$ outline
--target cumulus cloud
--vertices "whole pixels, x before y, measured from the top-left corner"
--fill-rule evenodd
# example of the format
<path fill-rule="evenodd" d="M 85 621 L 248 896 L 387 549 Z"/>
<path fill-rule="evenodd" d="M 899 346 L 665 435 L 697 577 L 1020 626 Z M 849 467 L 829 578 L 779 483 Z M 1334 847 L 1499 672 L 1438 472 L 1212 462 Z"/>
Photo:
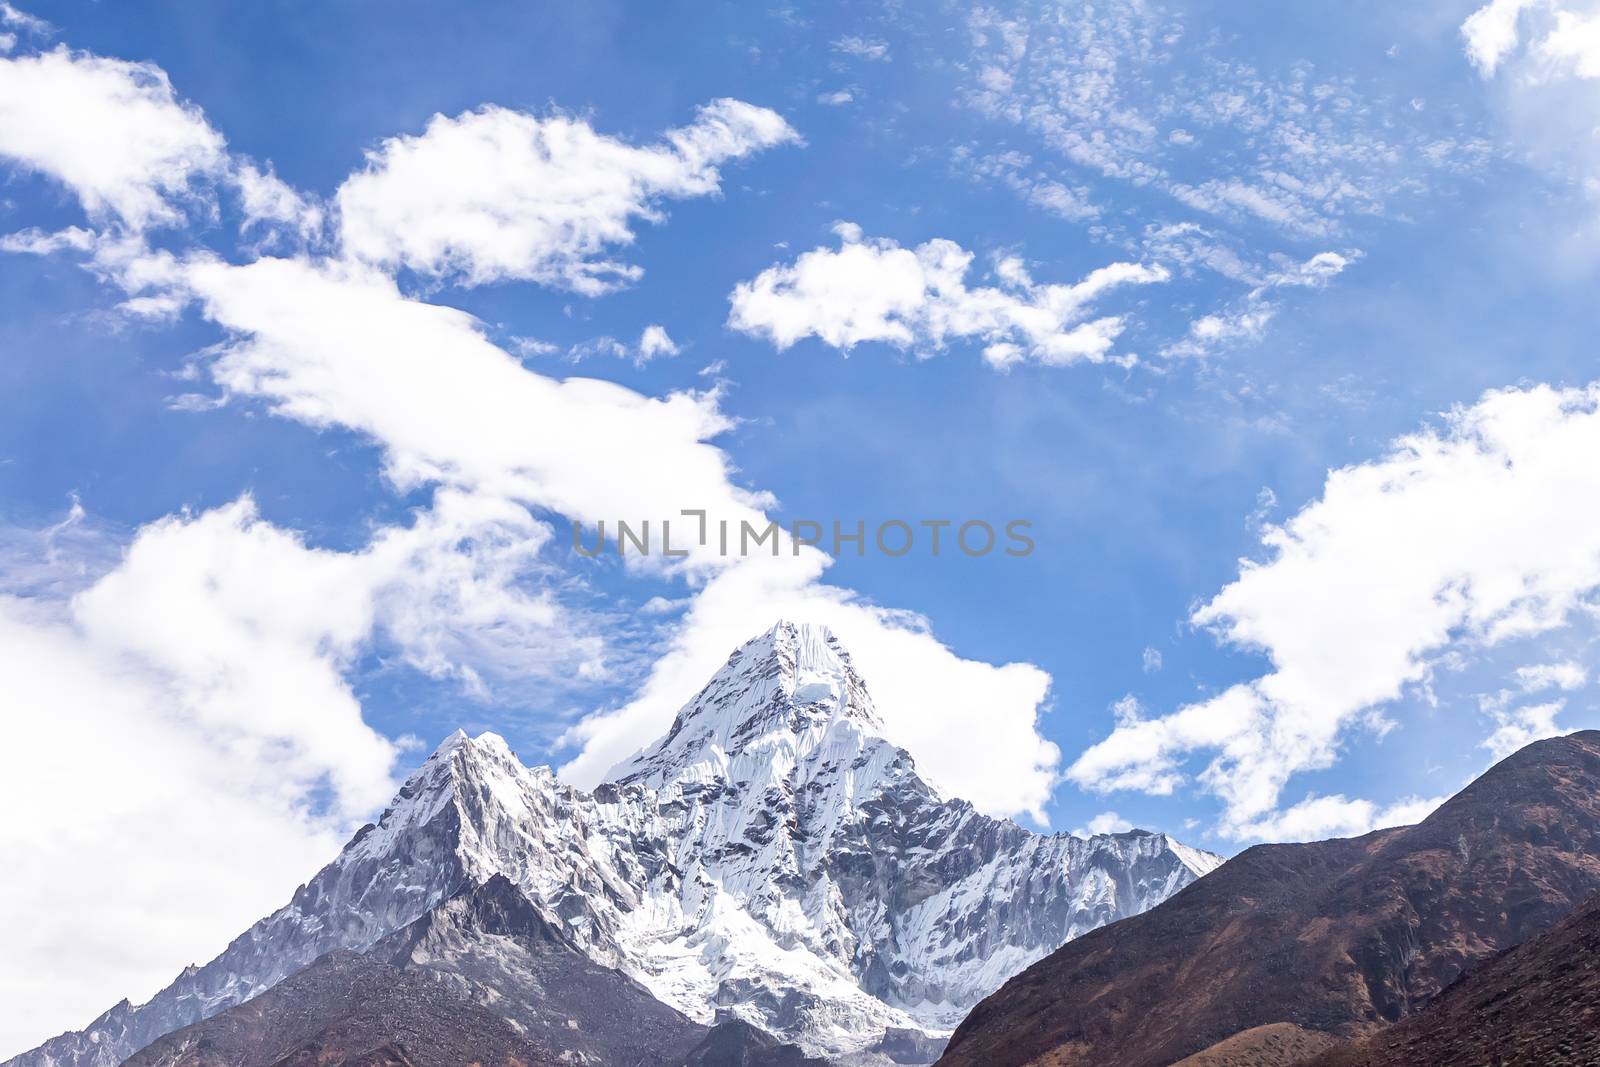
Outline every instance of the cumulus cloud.
<path fill-rule="evenodd" d="M 456 309 L 409 298 L 382 272 L 344 262 L 266 257 L 242 266 L 201 255 L 185 264 L 184 280 L 206 316 L 231 335 L 208 364 L 211 377 L 230 394 L 261 399 L 276 414 L 317 427 L 338 426 L 368 435 L 383 445 L 388 476 L 400 488 L 441 484 L 546 507 L 587 522 L 677 515 L 688 500 L 734 522 L 758 522 L 765 495 L 734 486 L 725 454 L 707 442 L 730 425 L 712 394 L 681 392 L 654 399 L 605 381 L 584 378 L 556 379 L 535 373 L 488 339 L 474 318 Z M 715 554 L 695 546 L 695 562 Z"/>
<path fill-rule="evenodd" d="M 1234 645 L 1263 652 L 1271 662 L 1270 672 L 1167 715 L 1126 721 L 1072 764 L 1067 777 L 1088 789 L 1169 792 L 1186 779 L 1186 761 L 1196 753 L 1213 753 L 1197 780 L 1226 803 L 1223 830 L 1239 838 L 1274 833 L 1278 799 L 1292 775 L 1333 764 L 1346 730 L 1428 678 L 1438 658 L 1562 628 L 1600 585 L 1600 473 L 1589 459 L 1600 445 L 1600 385 L 1563 391 L 1545 386 L 1489 392 L 1472 406 L 1452 411 L 1442 424 L 1398 439 L 1386 457 L 1331 472 L 1320 497 L 1282 525 L 1263 528 L 1267 560 L 1243 563 L 1239 577 L 1191 617 Z"/>
<path fill-rule="evenodd" d="M 720 189 L 719 165 L 799 138 L 776 112 L 732 99 L 719 99 L 702 108 L 691 125 L 666 132 L 660 144 L 638 147 L 596 132 L 587 122 L 561 113 L 543 118 L 490 105 L 452 118 L 436 114 L 421 135 L 389 137 L 367 155 L 367 167 L 347 179 L 336 195 L 343 252 L 357 260 L 390 269 L 404 267 L 430 277 L 473 284 L 526 279 L 592 296 L 639 279 L 640 268 L 608 257 L 608 248 L 630 244 L 635 220 L 659 221 L 661 200 L 713 195 Z"/>
<path fill-rule="evenodd" d="M 1076 284 L 1036 284 L 1020 259 L 1008 256 L 995 265 L 999 286 L 971 288 L 965 283 L 974 255 L 950 240 L 934 239 L 909 250 L 887 239 L 864 240 L 859 227 L 842 222 L 834 227 L 842 242 L 838 249 L 817 248 L 798 257 L 792 265 L 776 265 L 736 287 L 730 298 L 729 327 L 768 340 L 782 351 L 809 335 L 846 352 L 861 342 L 882 342 L 923 354 L 942 349 L 956 339 L 973 338 L 984 344 L 984 359 L 998 370 L 1028 361 L 1054 366 L 1114 359 L 1111 349 L 1126 324 L 1120 315 L 1092 317 L 1094 305 L 1116 288 L 1166 281 L 1165 268 L 1125 262 L 1101 267 Z"/>
<path fill-rule="evenodd" d="M 264 170 L 246 161 L 235 168 L 234 179 L 239 192 L 243 217 L 243 228 L 282 226 L 309 242 L 319 238 L 325 219 L 325 213 L 321 204 L 299 192 L 276 176 L 269 167 Z"/>
<path fill-rule="evenodd" d="M 69 600 L 60 586 L 0 598 L 0 680 L 16 713 L 8 721 L 6 779 L 37 802 L 28 818 L 3 821 L 0 846 L 48 877 L 7 880 L 0 897 L 9 913 L 31 916 L 10 944 L 0 981 L 11 1005 L 1 1037 L 17 1049 L 93 1017 L 119 996 L 147 997 L 185 961 L 209 958 L 245 925 L 277 905 L 310 870 L 333 853 L 342 835 L 391 790 L 392 745 L 367 727 L 337 668 L 370 623 L 370 601 L 350 594 L 348 571 L 333 554 L 319 554 L 256 519 L 247 501 L 202 516 L 164 520 L 140 532 L 120 561 Z M 85 525 L 78 513 L 40 540 L 53 550 L 39 560 L 66 572 L 61 531 Z M 117 546 L 80 540 L 64 547 L 97 565 Z M 327 809 L 315 810 L 308 797 L 325 784 Z M 41 974 L 70 974 L 71 982 L 40 981 Z"/>
<path fill-rule="evenodd" d="M 0 157 L 68 186 L 93 218 L 115 221 L 132 230 L 181 221 L 183 204 L 198 196 L 197 180 L 219 174 L 227 164 L 224 141 L 195 107 L 177 99 L 165 72 L 155 66 L 71 52 L 63 46 L 41 54 L 0 58 Z"/>
<path fill-rule="evenodd" d="M 1493 0 L 1469 16 L 1461 26 L 1469 57 L 1484 75 L 1493 75 L 1501 60 L 1515 48 L 1518 42 L 1518 20 L 1523 11 L 1533 6 L 1540 0 Z"/>
<path fill-rule="evenodd" d="M 169 677 L 85 636 L 76 624 L 27 600 L 0 596 L 0 684 L 8 695 L 6 779 L 18 795 L 32 798 L 29 816 L 0 820 L 0 850 L 38 876 L 4 880 L 0 902 L 8 914 L 29 917 L 8 935 L 0 989 L 9 1006 L 0 1025 L 0 1046 L 12 1053 L 86 1021 L 123 995 L 140 1002 L 166 983 L 185 961 L 209 959 L 245 926 L 282 903 L 304 877 L 336 852 L 345 827 L 308 811 L 281 771 L 304 774 L 317 768 L 303 754 L 288 758 L 244 721 L 221 734 L 190 719 Z M 384 762 L 384 742 L 370 735 L 339 760 Z"/>
<path fill-rule="evenodd" d="M 1523 51 L 1518 80 L 1528 84 L 1570 77 L 1585 79 L 1600 78 L 1600 10 L 1579 0 L 1571 4 L 1554 0 L 1493 0 L 1471 14 L 1461 25 L 1467 56 L 1485 78 L 1493 78 L 1503 64 Z"/>
<path fill-rule="evenodd" d="M 661 357 L 670 357 L 678 354 L 680 350 L 679 346 L 669 335 L 663 326 L 656 324 L 645 327 L 636 347 L 637 359 L 642 363 Z"/>

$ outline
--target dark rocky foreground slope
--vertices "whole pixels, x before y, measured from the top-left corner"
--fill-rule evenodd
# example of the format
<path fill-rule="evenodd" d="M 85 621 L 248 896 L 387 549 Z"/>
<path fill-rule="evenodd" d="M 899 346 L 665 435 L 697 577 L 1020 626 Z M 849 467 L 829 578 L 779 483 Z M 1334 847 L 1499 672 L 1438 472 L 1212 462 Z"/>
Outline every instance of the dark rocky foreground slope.
<path fill-rule="evenodd" d="M 1536 742 L 1496 765 L 1417 826 L 1383 830 L 1355 839 L 1251 848 L 1149 912 L 1088 933 L 1027 969 L 979 1004 L 955 1032 L 940 1067 L 1164 1067 L 1233 1039 L 1234 1062 L 1287 1063 L 1304 1055 L 1307 1045 L 1286 1037 L 1353 1039 L 1409 1017 L 1475 965 L 1552 927 L 1600 887 L 1600 731 Z M 1291 1059 L 1269 1059 L 1255 1037 L 1271 1037 Z"/>
<path fill-rule="evenodd" d="M 1303 1067 L 1414 1067 L 1418 1065 L 1491 1064 L 1500 1067 L 1589 1067 L 1600 1062 L 1600 897 L 1594 897 L 1552 930 L 1480 965 L 1440 994 L 1424 1011 L 1368 1038 L 1339 1047 L 1307 1062 Z"/>
<path fill-rule="evenodd" d="M 542 1067 L 559 1062 L 536 1053 L 511 1024 L 495 1013 L 475 1004 L 429 972 L 408 972 L 357 953 L 341 950 L 329 954 L 262 995 L 213 1018 L 168 1035 L 127 1060 L 126 1067 L 436 1067 L 477 1063 L 485 1067 Z"/>

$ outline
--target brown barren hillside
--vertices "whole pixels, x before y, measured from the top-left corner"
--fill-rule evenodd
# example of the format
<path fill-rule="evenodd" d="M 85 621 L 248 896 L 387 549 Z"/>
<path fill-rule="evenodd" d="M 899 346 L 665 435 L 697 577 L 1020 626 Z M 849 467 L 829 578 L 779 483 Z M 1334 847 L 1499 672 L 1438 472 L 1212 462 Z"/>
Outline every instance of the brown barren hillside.
<path fill-rule="evenodd" d="M 1482 963 L 1417 1015 L 1366 1039 L 1345 1045 L 1309 1061 L 1304 1067 L 1415 1067 L 1426 1064 L 1494 1064 L 1500 1067 L 1589 1067 L 1600 1062 L 1600 897 L 1595 897 L 1555 928 L 1492 960 Z"/>
<path fill-rule="evenodd" d="M 1411 1015 L 1474 964 L 1555 925 L 1600 887 L 1600 732 L 1586 732 L 1534 743 L 1497 764 L 1418 826 L 1384 830 L 1353 839 L 1251 848 L 1149 912 L 1088 933 L 1027 969 L 977 1006 L 954 1034 L 940 1067 L 1165 1067 L 1247 1030 L 1282 1023 L 1343 1039 L 1358 1037 Z"/>

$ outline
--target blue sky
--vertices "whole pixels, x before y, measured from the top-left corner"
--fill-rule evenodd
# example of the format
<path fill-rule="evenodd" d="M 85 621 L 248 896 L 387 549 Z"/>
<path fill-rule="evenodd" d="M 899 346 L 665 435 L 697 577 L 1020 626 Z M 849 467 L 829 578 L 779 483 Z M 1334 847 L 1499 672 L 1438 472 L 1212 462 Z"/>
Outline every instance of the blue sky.
<path fill-rule="evenodd" d="M 653 735 L 733 646 L 785 614 L 816 616 L 846 637 L 896 734 L 939 782 L 990 810 L 1055 828 L 1149 826 L 1227 853 L 1255 840 L 1349 833 L 1422 814 L 1519 740 L 1598 724 L 1589 682 L 1599 551 L 1592 494 L 1596 250 L 1593 122 L 1600 22 L 1582 3 L 1502 0 L 1399 8 L 1389 4 L 623 5 L 479 4 L 444 21 L 418 5 L 42 4 L 4 11 L 0 88 L 0 353 L 0 603 L 10 649 L 11 728 L 24 741 L 69 736 L 77 755 L 30 765 L 64 826 L 157 775 L 169 783 L 103 829 L 132 865 L 197 844 L 229 817 L 241 843 L 191 879 L 214 888 L 248 857 L 261 888 L 196 912 L 157 880 L 117 904 L 143 916 L 167 898 L 176 944 L 129 946 L 79 991 L 44 993 L 6 1039 L 20 1047 L 154 981 L 275 903 L 450 729 L 490 729 L 584 785 Z M 576 559 L 566 543 L 571 519 L 662 518 L 696 506 L 790 521 L 1030 519 L 1038 549 L 1025 559 L 927 554 L 632 566 Z M 49 819 L 14 842 L 41 866 L 83 862 Z M 117 936 L 112 907 L 105 926 L 39 935 L 97 960 Z M 105 788 L 56 795 L 86 765 Z"/>

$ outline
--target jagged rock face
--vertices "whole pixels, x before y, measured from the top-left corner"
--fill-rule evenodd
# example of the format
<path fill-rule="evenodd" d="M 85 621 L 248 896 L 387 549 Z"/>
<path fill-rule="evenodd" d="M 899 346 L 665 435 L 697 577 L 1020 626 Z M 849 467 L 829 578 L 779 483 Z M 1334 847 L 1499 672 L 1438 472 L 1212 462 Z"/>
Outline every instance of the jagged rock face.
<path fill-rule="evenodd" d="M 675 1067 L 707 1034 L 707 1030 L 653 997 L 643 986 L 619 972 L 594 962 L 502 874 L 480 886 L 470 885 L 414 922 L 379 941 L 366 955 L 404 971 L 426 971 L 455 994 L 510 1021 L 535 1060 L 579 1067 L 615 1065 L 634 1067 Z"/>
<path fill-rule="evenodd" d="M 659 741 L 613 771 L 612 781 L 589 793 L 561 784 L 547 768 L 527 768 L 496 735 L 453 736 L 412 776 L 392 806 L 282 910 L 253 927 L 212 964 L 184 976 L 144 1007 L 119 1006 L 84 1033 L 62 1036 L 6 1067 L 109 1067 L 157 1036 L 251 997 L 334 947 L 362 950 L 421 916 L 460 887 L 503 875 L 561 927 L 559 933 L 594 960 L 635 978 L 667 1005 L 704 1024 L 721 1015 L 741 1018 L 820 1053 L 859 1051 L 875 1045 L 889 1028 L 940 1033 L 1010 975 L 1081 932 L 1144 911 L 1221 862 L 1160 835 L 1138 832 L 1089 838 L 1036 834 L 942 797 L 918 775 L 909 754 L 887 742 L 865 686 L 836 640 L 824 629 L 781 624 L 738 650 Z"/>

